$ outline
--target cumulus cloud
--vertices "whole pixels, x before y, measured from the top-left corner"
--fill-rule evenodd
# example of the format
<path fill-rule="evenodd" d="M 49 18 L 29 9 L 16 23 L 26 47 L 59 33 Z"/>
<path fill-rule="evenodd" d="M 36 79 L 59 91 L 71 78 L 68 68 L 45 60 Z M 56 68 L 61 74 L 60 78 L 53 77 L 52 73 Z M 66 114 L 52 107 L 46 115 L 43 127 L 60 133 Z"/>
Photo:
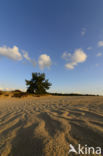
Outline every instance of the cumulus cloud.
<path fill-rule="evenodd" d="M 83 37 L 86 33 L 86 28 L 82 28 L 81 33 L 81 34 Z"/>
<path fill-rule="evenodd" d="M 97 53 L 96 57 L 97 56 L 98 57 L 102 56 L 102 53 L 101 52 Z"/>
<path fill-rule="evenodd" d="M 72 63 L 68 63 L 64 66 L 68 69 L 74 69 L 74 66 L 78 64 L 76 63 L 74 63 L 70 62 Z"/>
<path fill-rule="evenodd" d="M 63 55 L 68 56 L 68 61 L 70 61 L 64 66 L 68 69 L 75 69 L 73 68 L 79 64 L 77 63 L 82 63 L 86 61 L 87 57 L 86 53 L 80 48 L 81 49 L 76 49 L 73 54 L 69 53 L 64 54 L 66 53 L 63 54 Z M 64 59 L 66 60 L 65 57 Z M 70 55 L 68 55 L 68 54 L 69 54 Z"/>
<path fill-rule="evenodd" d="M 98 47 L 103 47 L 103 41 L 99 41 L 98 43 Z"/>
<path fill-rule="evenodd" d="M 11 48 L 12 47 L 2 46 L 0 48 L 0 57 L 5 57 L 13 60 L 20 61 L 22 60 L 23 62 L 24 59 L 30 62 L 34 67 L 36 66 L 36 62 L 35 59 L 33 59 L 30 57 L 28 52 L 24 50 L 21 50 L 21 52 L 17 46 L 14 46 Z M 39 58 L 38 63 L 40 68 L 43 69 L 46 67 L 50 68 L 49 67 L 51 66 L 52 62 L 50 56 L 47 55 L 47 54 L 43 54 L 39 56 Z"/>
<path fill-rule="evenodd" d="M 2 56 L 6 57 L 10 59 L 19 61 L 22 60 L 22 56 L 20 52 L 19 53 L 19 48 L 17 46 L 13 46 L 13 48 L 7 47 L 8 46 L 3 46 L 1 47 L 0 48 L 0 56 Z"/>
<path fill-rule="evenodd" d="M 28 61 L 31 62 L 33 66 L 36 66 L 36 64 L 35 60 L 32 60 L 29 56 L 28 52 L 23 50 L 22 50 L 24 58 Z"/>
<path fill-rule="evenodd" d="M 50 56 L 46 55 L 48 54 L 43 54 L 41 55 L 40 56 L 38 62 L 40 68 L 43 69 L 46 67 L 50 68 L 49 67 L 51 66 L 52 62 Z"/>

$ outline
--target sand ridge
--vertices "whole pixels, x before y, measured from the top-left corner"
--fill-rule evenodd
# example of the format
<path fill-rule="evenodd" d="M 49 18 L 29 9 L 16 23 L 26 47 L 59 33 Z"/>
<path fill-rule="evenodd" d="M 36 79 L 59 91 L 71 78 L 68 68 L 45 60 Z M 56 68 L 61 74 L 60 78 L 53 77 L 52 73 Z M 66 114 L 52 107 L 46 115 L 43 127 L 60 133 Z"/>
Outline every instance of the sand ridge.
<path fill-rule="evenodd" d="M 82 97 L 78 96 L 76 97 L 49 96 L 45 97 L 37 97 L 15 98 L 0 98 L 0 152 L 1 156 L 68 156 L 69 145 L 70 143 L 76 146 L 79 142 L 82 146 L 86 144 L 96 147 L 97 146 L 103 147 L 103 97 Z"/>

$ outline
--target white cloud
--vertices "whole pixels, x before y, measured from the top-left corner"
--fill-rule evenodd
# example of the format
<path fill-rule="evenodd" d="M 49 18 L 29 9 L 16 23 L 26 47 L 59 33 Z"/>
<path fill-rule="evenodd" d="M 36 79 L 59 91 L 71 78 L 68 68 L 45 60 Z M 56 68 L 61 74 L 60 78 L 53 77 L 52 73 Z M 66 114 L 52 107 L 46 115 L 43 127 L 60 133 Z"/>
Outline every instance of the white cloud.
<path fill-rule="evenodd" d="M 35 60 L 32 60 L 29 56 L 28 52 L 23 50 L 22 50 L 24 58 L 28 61 L 32 63 L 34 67 L 36 64 Z"/>
<path fill-rule="evenodd" d="M 29 53 L 23 50 L 23 55 L 26 60 L 31 61 L 31 59 L 28 54 Z"/>
<path fill-rule="evenodd" d="M 22 60 L 22 56 L 20 52 L 19 53 L 19 48 L 17 46 L 13 46 L 13 48 L 7 47 L 8 46 L 3 46 L 1 47 L 0 48 L 0 55 L 3 56 L 4 56 L 10 59 L 19 61 Z"/>
<path fill-rule="evenodd" d="M 68 61 L 69 57 L 70 59 L 71 53 L 67 53 L 69 52 L 65 51 L 62 56 L 62 58 Z"/>
<path fill-rule="evenodd" d="M 97 56 L 98 57 L 102 56 L 102 53 L 101 52 L 97 53 L 96 57 Z"/>
<path fill-rule="evenodd" d="M 103 47 L 103 41 L 99 41 L 98 43 L 98 47 Z"/>
<path fill-rule="evenodd" d="M 68 69 L 74 69 L 74 66 L 78 64 L 76 63 L 74 63 L 70 62 L 72 63 L 68 63 L 64 66 Z"/>
<path fill-rule="evenodd" d="M 92 48 L 90 45 L 87 49 L 87 50 L 91 50 Z"/>
<path fill-rule="evenodd" d="M 82 28 L 81 33 L 81 34 L 83 37 L 86 33 L 86 28 Z"/>
<path fill-rule="evenodd" d="M 8 46 L 3 46 L 1 47 L 0 48 L 0 57 L 6 57 L 13 60 L 19 61 L 23 60 L 24 57 L 27 61 L 28 61 L 32 63 L 33 66 L 37 65 L 36 64 L 35 60 L 31 59 L 29 56 L 28 52 L 27 52 L 24 50 L 22 50 L 23 54 L 21 54 L 18 47 L 17 46 L 13 46 L 13 48 L 7 47 Z"/>
<path fill-rule="evenodd" d="M 77 63 L 82 63 L 86 61 L 87 57 L 86 53 L 80 48 L 81 49 L 76 49 L 73 54 L 69 54 L 68 56 L 68 53 L 64 55 L 67 55 L 68 57 L 69 62 L 64 66 L 68 69 L 74 69 L 75 66 L 79 64 Z M 66 60 L 65 57 L 64 59 Z"/>
<path fill-rule="evenodd" d="M 52 63 L 50 56 L 46 55 L 47 54 L 43 54 L 41 55 L 40 56 L 38 62 L 40 68 L 43 69 L 46 67 L 50 67 Z"/>

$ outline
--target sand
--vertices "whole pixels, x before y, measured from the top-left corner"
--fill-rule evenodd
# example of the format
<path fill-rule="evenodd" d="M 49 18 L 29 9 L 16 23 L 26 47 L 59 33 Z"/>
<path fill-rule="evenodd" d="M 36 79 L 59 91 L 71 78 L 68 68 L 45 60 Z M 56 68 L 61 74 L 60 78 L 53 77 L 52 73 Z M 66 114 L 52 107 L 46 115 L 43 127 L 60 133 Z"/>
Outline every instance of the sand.
<path fill-rule="evenodd" d="M 99 146 L 103 148 L 103 97 L 92 97 L 87 96 L 83 97 L 82 96 L 72 97 L 66 97 L 58 96 L 60 97 L 52 96 L 47 96 L 45 97 L 27 97 L 23 98 L 3 97 L 0 98 L 0 152 L 1 156 L 68 156 L 69 144 L 76 146 L 78 144 L 92 146 L 96 147 Z"/>

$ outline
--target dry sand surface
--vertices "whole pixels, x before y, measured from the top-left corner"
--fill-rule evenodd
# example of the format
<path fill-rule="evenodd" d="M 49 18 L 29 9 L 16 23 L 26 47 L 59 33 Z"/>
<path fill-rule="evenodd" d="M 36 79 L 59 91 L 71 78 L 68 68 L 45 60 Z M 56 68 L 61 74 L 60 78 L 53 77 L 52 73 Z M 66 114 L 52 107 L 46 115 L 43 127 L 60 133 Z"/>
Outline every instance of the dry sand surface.
<path fill-rule="evenodd" d="M 73 96 L 69 97 L 65 97 L 59 96 L 60 97 L 52 96 L 47 96 L 45 97 L 34 97 L 16 98 L 10 97 L 0 98 L 0 152 L 1 156 L 68 156 L 69 145 L 70 143 L 76 146 L 78 143 L 82 145 L 86 144 L 91 146 L 91 145 L 95 147 L 100 146 L 103 148 L 103 97 L 78 97 L 80 96 L 75 97 Z"/>

